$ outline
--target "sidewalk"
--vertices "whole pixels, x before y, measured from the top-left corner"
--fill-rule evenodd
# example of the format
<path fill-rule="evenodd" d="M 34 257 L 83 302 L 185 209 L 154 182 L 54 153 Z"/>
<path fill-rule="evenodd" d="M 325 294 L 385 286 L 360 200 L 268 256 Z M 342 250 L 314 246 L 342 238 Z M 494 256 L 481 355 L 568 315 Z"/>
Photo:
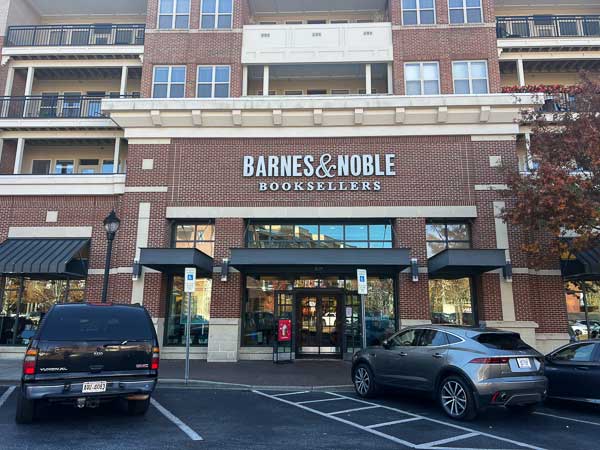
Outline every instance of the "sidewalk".
<path fill-rule="evenodd" d="M 270 388 L 275 389 L 289 388 L 314 389 L 349 389 L 351 385 L 350 370 L 351 365 L 348 361 L 310 360 L 298 360 L 292 363 L 282 364 L 275 364 L 269 361 L 242 361 L 235 363 L 210 363 L 200 360 L 192 360 L 190 366 L 190 377 L 195 387 L 212 387 L 234 389 Z M 184 376 L 184 360 L 162 360 L 159 375 L 160 382 L 166 384 L 179 384 L 183 382 Z M 22 360 L 4 360 L 0 359 L 0 383 L 13 383 L 20 380 Z"/>

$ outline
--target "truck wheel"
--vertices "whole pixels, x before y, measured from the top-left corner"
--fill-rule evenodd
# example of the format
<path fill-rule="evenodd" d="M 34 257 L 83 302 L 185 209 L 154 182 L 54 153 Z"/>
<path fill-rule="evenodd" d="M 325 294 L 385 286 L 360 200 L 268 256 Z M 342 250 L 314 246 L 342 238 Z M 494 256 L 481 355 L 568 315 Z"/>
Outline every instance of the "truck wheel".
<path fill-rule="evenodd" d="M 18 396 L 15 420 L 17 424 L 29 424 L 33 422 L 35 418 L 36 408 L 36 401 L 26 399 L 22 394 Z"/>
<path fill-rule="evenodd" d="M 471 420 L 475 418 L 477 414 L 477 409 L 473 392 L 468 383 L 461 376 L 449 376 L 443 380 L 440 386 L 438 394 L 440 404 L 445 413 L 454 420 Z"/>
<path fill-rule="evenodd" d="M 145 400 L 128 400 L 127 405 L 127 411 L 129 415 L 134 416 L 140 416 L 145 415 L 149 408 L 150 404 L 150 396 Z"/>

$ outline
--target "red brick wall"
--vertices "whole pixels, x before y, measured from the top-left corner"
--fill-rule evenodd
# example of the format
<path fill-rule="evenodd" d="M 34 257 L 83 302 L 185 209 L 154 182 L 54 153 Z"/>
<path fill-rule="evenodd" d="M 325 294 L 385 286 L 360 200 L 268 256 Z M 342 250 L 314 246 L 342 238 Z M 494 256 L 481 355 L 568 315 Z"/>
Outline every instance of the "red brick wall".
<path fill-rule="evenodd" d="M 14 170 L 14 165 L 16 156 L 17 140 L 5 140 L 3 144 L 3 148 L 1 153 L 0 162 L 0 174 L 12 174 Z"/>

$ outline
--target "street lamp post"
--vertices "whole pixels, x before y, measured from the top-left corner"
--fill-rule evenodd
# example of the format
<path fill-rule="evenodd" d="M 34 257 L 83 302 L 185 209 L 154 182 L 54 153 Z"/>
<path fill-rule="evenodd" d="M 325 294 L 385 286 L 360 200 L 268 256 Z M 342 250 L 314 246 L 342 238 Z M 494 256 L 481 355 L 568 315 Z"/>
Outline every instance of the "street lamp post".
<path fill-rule="evenodd" d="M 112 253 L 112 248 L 114 239 L 117 232 L 120 226 L 120 219 L 116 215 L 115 211 L 113 209 L 110 214 L 105 218 L 103 222 L 107 235 L 107 249 L 103 284 L 102 295 L 101 299 L 102 303 L 106 303 L 107 299 L 107 295 L 109 276 L 110 265 Z"/>

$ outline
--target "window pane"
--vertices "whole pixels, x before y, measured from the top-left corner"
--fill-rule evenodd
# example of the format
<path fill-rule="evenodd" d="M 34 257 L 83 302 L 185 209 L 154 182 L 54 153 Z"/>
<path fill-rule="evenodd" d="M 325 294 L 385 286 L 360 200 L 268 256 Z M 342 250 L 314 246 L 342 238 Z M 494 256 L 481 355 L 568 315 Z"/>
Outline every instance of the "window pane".
<path fill-rule="evenodd" d="M 202 83 L 211 83 L 212 81 L 213 69 L 212 67 L 200 67 L 198 70 L 198 81 Z"/>
<path fill-rule="evenodd" d="M 295 225 L 295 237 L 297 240 L 310 241 L 314 241 L 318 240 L 318 225 Z"/>
<path fill-rule="evenodd" d="M 424 11 L 421 11 L 420 16 L 420 23 L 423 24 L 434 24 L 434 14 L 433 10 L 428 10 Z"/>
<path fill-rule="evenodd" d="M 429 280 L 430 299 L 432 308 L 432 323 L 437 324 L 466 325 L 473 325 L 474 323 L 471 294 L 470 281 L 468 278 L 454 280 Z"/>
<path fill-rule="evenodd" d="M 452 8 L 462 8 L 464 4 L 464 0 L 450 0 L 449 3 L 449 7 Z"/>
<path fill-rule="evenodd" d="M 229 73 L 230 71 L 229 67 L 225 66 L 217 66 L 215 70 L 215 81 L 217 82 L 221 82 L 228 83 L 229 81 Z"/>
<path fill-rule="evenodd" d="M 447 345 L 448 341 L 446 333 L 439 331 L 431 329 L 423 329 L 419 341 L 419 346 L 438 346 Z"/>
<path fill-rule="evenodd" d="M 227 29 L 232 28 L 232 16 L 230 15 L 220 15 L 218 18 L 218 26 L 216 26 L 220 29 Z"/>
<path fill-rule="evenodd" d="M 232 0 L 220 0 L 219 3 L 218 13 L 232 13 Z"/>
<path fill-rule="evenodd" d="M 210 317 L 210 304 L 212 285 L 212 280 L 208 279 L 198 279 L 196 283 L 196 291 L 192 296 L 191 311 L 192 309 L 191 322 L 190 344 L 193 346 L 204 346 L 208 344 L 208 336 Z M 165 339 L 165 345 L 185 345 L 185 329 L 187 322 L 187 296 L 184 297 L 183 288 L 183 277 L 177 276 L 173 278 L 173 283 L 166 322 Z"/>
<path fill-rule="evenodd" d="M 402 5 L 403 8 L 406 9 L 416 9 L 417 5 L 417 0 L 403 0 Z"/>
<path fill-rule="evenodd" d="M 169 69 L 166 67 L 156 67 L 154 73 L 155 74 L 154 81 L 158 83 L 162 82 L 166 83 L 168 81 L 168 77 Z"/>
<path fill-rule="evenodd" d="M 406 25 L 414 25 L 418 23 L 417 20 L 417 12 L 415 11 L 404 11 L 403 16 L 403 24 Z"/>
<path fill-rule="evenodd" d="M 453 63 L 453 75 L 454 79 L 469 79 L 468 63 L 464 62 L 455 63 L 457 62 Z"/>
<path fill-rule="evenodd" d="M 474 62 L 472 63 L 471 64 L 471 74 L 472 78 L 477 79 L 477 78 L 482 79 L 487 79 L 487 67 L 486 63 L 482 62 Z"/>
<path fill-rule="evenodd" d="M 172 13 L 173 11 L 174 0 L 161 0 L 160 3 L 160 13 Z"/>
<path fill-rule="evenodd" d="M 434 0 L 420 0 L 420 8 L 423 9 L 433 9 L 434 7 Z"/>
<path fill-rule="evenodd" d="M 196 226 L 196 240 L 201 241 L 211 241 L 215 239 L 214 232 L 214 224 L 200 224 Z"/>
<path fill-rule="evenodd" d="M 216 11 L 216 0 L 202 0 L 202 13 L 215 13 Z"/>
<path fill-rule="evenodd" d="M 154 86 L 153 97 L 154 98 L 167 98 L 168 94 L 168 88 L 166 84 L 157 84 Z"/>
<path fill-rule="evenodd" d="M 184 96 L 185 87 L 184 85 L 176 84 L 177 85 L 172 85 L 171 88 L 170 98 L 183 98 Z"/>
<path fill-rule="evenodd" d="M 416 329 L 412 329 L 401 333 L 392 338 L 389 342 L 394 346 L 417 346 L 417 340 L 418 334 Z"/>
<path fill-rule="evenodd" d="M 451 223 L 447 225 L 448 235 L 448 240 L 463 240 L 467 241 L 470 239 L 469 226 L 466 224 L 453 224 Z"/>
<path fill-rule="evenodd" d="M 460 242 L 454 241 L 456 242 L 448 242 L 448 248 L 457 249 L 467 249 L 471 248 L 471 246 L 469 242 Z"/>
<path fill-rule="evenodd" d="M 104 160 L 102 166 L 102 173 L 107 174 L 113 173 L 114 169 L 114 162 L 111 160 Z"/>
<path fill-rule="evenodd" d="M 435 95 L 439 94 L 439 83 L 436 81 L 425 81 L 424 84 L 424 94 L 427 95 Z"/>
<path fill-rule="evenodd" d="M 444 242 L 428 242 L 427 245 L 427 254 L 428 258 L 429 258 L 445 250 L 446 250 L 446 243 Z"/>
<path fill-rule="evenodd" d="M 488 92 L 487 81 L 488 80 L 473 80 L 472 82 L 473 94 L 481 94 L 486 93 Z"/>
<path fill-rule="evenodd" d="M 186 69 L 182 67 L 173 67 L 172 70 L 171 77 L 171 81 L 174 83 L 181 83 L 185 82 Z"/>
<path fill-rule="evenodd" d="M 380 241 L 387 240 L 391 241 L 392 237 L 391 226 L 389 225 L 369 225 L 369 232 L 370 240 L 376 240 Z"/>
<path fill-rule="evenodd" d="M 562 350 L 556 353 L 554 357 L 555 360 L 566 361 L 591 361 L 592 356 L 595 346 L 593 342 L 574 346 Z"/>
<path fill-rule="evenodd" d="M 321 240 L 343 240 L 343 225 L 321 225 L 320 230 L 321 236 Z"/>
<path fill-rule="evenodd" d="M 479 9 L 467 9 L 467 22 L 470 23 L 479 23 L 482 21 L 481 16 L 481 10 Z"/>
<path fill-rule="evenodd" d="M 454 88 L 455 94 L 469 94 L 470 92 L 469 87 L 469 83 L 466 79 L 462 81 L 455 81 L 454 85 L 455 89 Z"/>
<path fill-rule="evenodd" d="M 464 19 L 463 10 L 450 10 L 450 23 L 464 23 Z"/>
<path fill-rule="evenodd" d="M 171 29 L 172 27 L 172 16 L 168 15 L 168 16 L 161 15 L 159 18 L 159 29 Z"/>
<path fill-rule="evenodd" d="M 437 80 L 439 79 L 438 70 L 438 65 L 436 64 L 426 63 L 428 64 L 423 64 L 423 76 L 425 80 Z"/>
<path fill-rule="evenodd" d="M 180 15 L 176 16 L 175 28 L 180 29 L 188 29 L 189 27 L 189 16 L 187 15 Z"/>
<path fill-rule="evenodd" d="M 406 94 L 409 95 L 421 95 L 421 85 L 420 81 L 408 81 L 406 84 Z"/>
<path fill-rule="evenodd" d="M 212 15 L 203 15 L 202 17 L 201 24 L 201 28 L 206 29 L 211 29 L 215 28 L 215 17 Z"/>
<path fill-rule="evenodd" d="M 344 245 L 344 248 L 369 248 L 369 242 L 362 242 L 350 241 L 346 241 Z"/>
<path fill-rule="evenodd" d="M 420 80 L 420 65 L 418 64 L 406 64 L 405 67 L 405 75 L 406 79 L 412 81 L 416 80 Z"/>
<path fill-rule="evenodd" d="M 196 225 L 178 225 L 176 229 L 176 240 L 179 241 L 190 241 L 194 240 L 195 226 Z"/>
<path fill-rule="evenodd" d="M 215 85 L 215 97 L 218 98 L 228 98 L 229 96 L 229 85 L 227 84 L 219 84 Z"/>
<path fill-rule="evenodd" d="M 445 232 L 446 224 L 426 224 L 426 240 L 445 240 L 446 238 Z"/>
<path fill-rule="evenodd" d="M 176 11 L 178 14 L 182 14 L 189 13 L 190 10 L 189 5 L 189 0 L 177 0 L 177 6 Z"/>
<path fill-rule="evenodd" d="M 278 240 L 293 241 L 294 237 L 294 225 L 271 225 L 271 236 L 272 240 Z"/>
<path fill-rule="evenodd" d="M 345 239 L 352 241 L 368 240 L 368 225 L 346 225 L 346 235 Z"/>
<path fill-rule="evenodd" d="M 466 0 L 466 6 L 469 7 L 480 7 L 481 5 L 481 0 Z"/>

